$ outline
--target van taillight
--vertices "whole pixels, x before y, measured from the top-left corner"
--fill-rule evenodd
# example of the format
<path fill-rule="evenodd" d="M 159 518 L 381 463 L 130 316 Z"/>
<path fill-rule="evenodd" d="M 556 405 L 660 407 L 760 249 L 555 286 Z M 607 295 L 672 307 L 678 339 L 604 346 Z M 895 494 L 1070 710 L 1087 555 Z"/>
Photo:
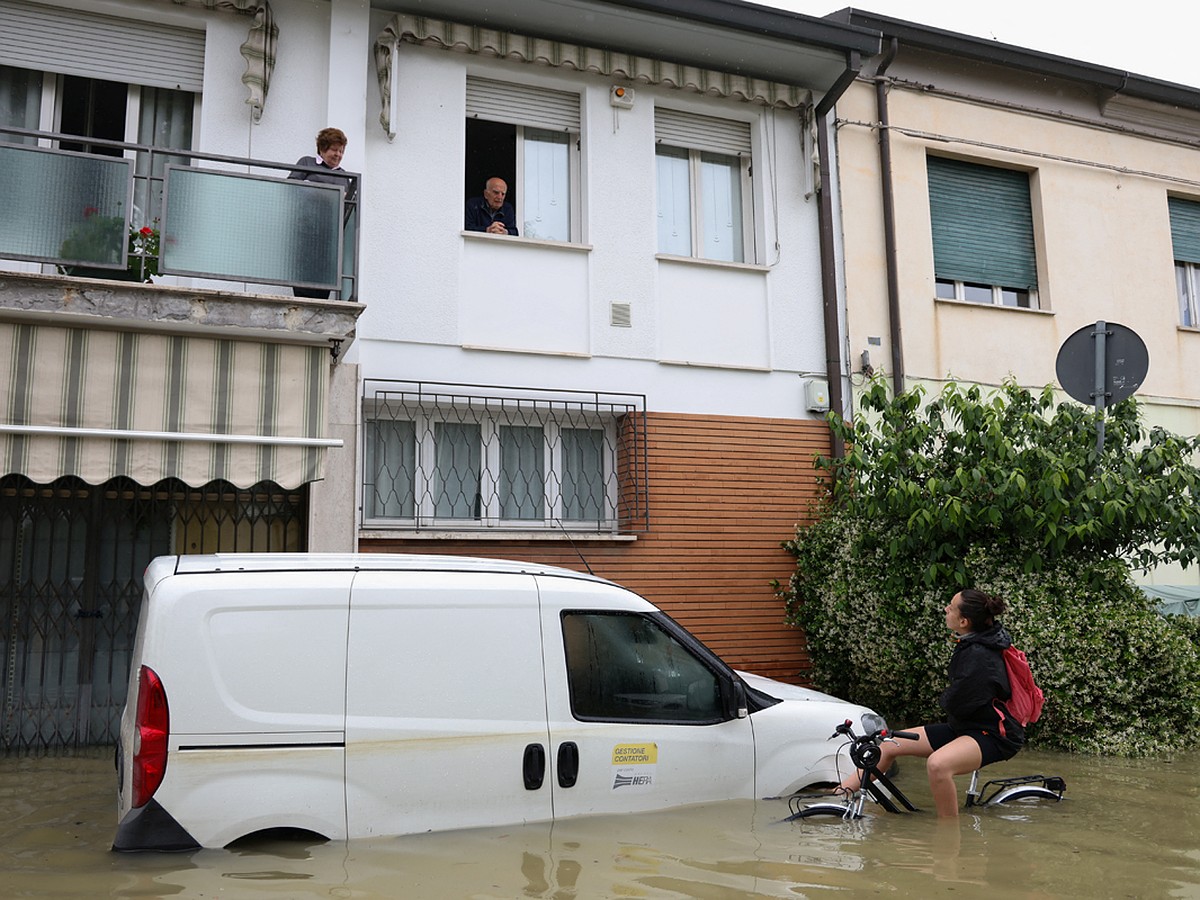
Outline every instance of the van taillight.
<path fill-rule="evenodd" d="M 132 764 L 132 788 L 131 795 L 132 807 L 138 808 L 148 802 L 160 785 L 165 774 L 169 729 L 169 712 L 165 691 L 157 674 L 147 666 L 141 666 L 139 673 L 139 680 Z"/>

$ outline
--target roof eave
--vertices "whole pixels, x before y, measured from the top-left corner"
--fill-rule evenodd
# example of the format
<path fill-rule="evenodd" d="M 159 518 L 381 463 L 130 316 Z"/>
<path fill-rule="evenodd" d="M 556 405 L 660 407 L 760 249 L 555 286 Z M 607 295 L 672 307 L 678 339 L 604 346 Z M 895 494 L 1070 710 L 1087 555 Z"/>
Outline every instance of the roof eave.
<path fill-rule="evenodd" d="M 901 45 L 1025 71 L 1043 76 L 1060 78 L 1090 85 L 1121 95 L 1200 111 L 1200 89 L 1140 75 L 1120 69 L 1081 61 L 1000 42 L 931 27 L 849 7 L 827 15 L 825 19 L 881 32 L 885 41 L 895 38 Z"/>

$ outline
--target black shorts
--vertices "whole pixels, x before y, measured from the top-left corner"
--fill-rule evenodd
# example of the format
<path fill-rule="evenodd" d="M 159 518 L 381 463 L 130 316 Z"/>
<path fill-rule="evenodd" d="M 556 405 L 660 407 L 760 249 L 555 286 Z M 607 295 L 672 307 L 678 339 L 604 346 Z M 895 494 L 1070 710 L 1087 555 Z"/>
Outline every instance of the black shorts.
<path fill-rule="evenodd" d="M 979 745 L 982 757 L 981 766 L 1012 758 L 1018 751 L 1020 747 L 988 731 L 972 729 L 957 733 L 948 723 L 937 723 L 925 726 L 925 734 L 933 750 L 939 749 L 960 736 L 969 736 Z"/>

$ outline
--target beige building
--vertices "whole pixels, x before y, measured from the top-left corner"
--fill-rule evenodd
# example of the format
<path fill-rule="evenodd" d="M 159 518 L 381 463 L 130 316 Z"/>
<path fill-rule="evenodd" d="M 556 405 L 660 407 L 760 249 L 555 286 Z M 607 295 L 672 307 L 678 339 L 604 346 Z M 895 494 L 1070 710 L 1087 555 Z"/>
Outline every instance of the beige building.
<path fill-rule="evenodd" d="M 998 386 L 1008 376 L 1032 390 L 1056 383 L 1056 356 L 1068 336 L 1101 320 L 1124 325 L 1140 334 L 1149 351 L 1149 370 L 1137 393 L 1149 422 L 1183 434 L 1200 433 L 1200 322 L 1196 291 L 1200 280 L 1200 90 L 855 10 L 844 10 L 831 18 L 883 32 L 884 53 L 869 62 L 837 105 L 836 148 L 840 178 L 849 398 L 872 372 L 885 374 L 897 390 L 923 383 L 932 393 L 948 380 Z M 1150 576 L 1158 584 L 1197 584 L 1197 572 L 1171 569 Z"/>

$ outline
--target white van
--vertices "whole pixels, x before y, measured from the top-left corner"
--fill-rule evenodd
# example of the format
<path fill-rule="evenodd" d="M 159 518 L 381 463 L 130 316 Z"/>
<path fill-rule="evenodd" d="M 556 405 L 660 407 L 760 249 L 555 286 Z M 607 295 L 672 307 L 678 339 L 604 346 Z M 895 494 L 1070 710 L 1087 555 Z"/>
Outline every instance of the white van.
<path fill-rule="evenodd" d="M 837 780 L 835 726 L 870 711 L 823 694 L 734 671 L 654 605 L 615 584 L 572 571 L 518 562 L 417 555 L 248 554 L 158 558 L 148 566 L 118 752 L 119 820 L 114 850 L 217 848 L 250 834 L 276 828 L 301 829 L 333 840 L 540 821 L 587 814 L 641 811 L 716 800 L 786 795 L 812 783 Z"/>

